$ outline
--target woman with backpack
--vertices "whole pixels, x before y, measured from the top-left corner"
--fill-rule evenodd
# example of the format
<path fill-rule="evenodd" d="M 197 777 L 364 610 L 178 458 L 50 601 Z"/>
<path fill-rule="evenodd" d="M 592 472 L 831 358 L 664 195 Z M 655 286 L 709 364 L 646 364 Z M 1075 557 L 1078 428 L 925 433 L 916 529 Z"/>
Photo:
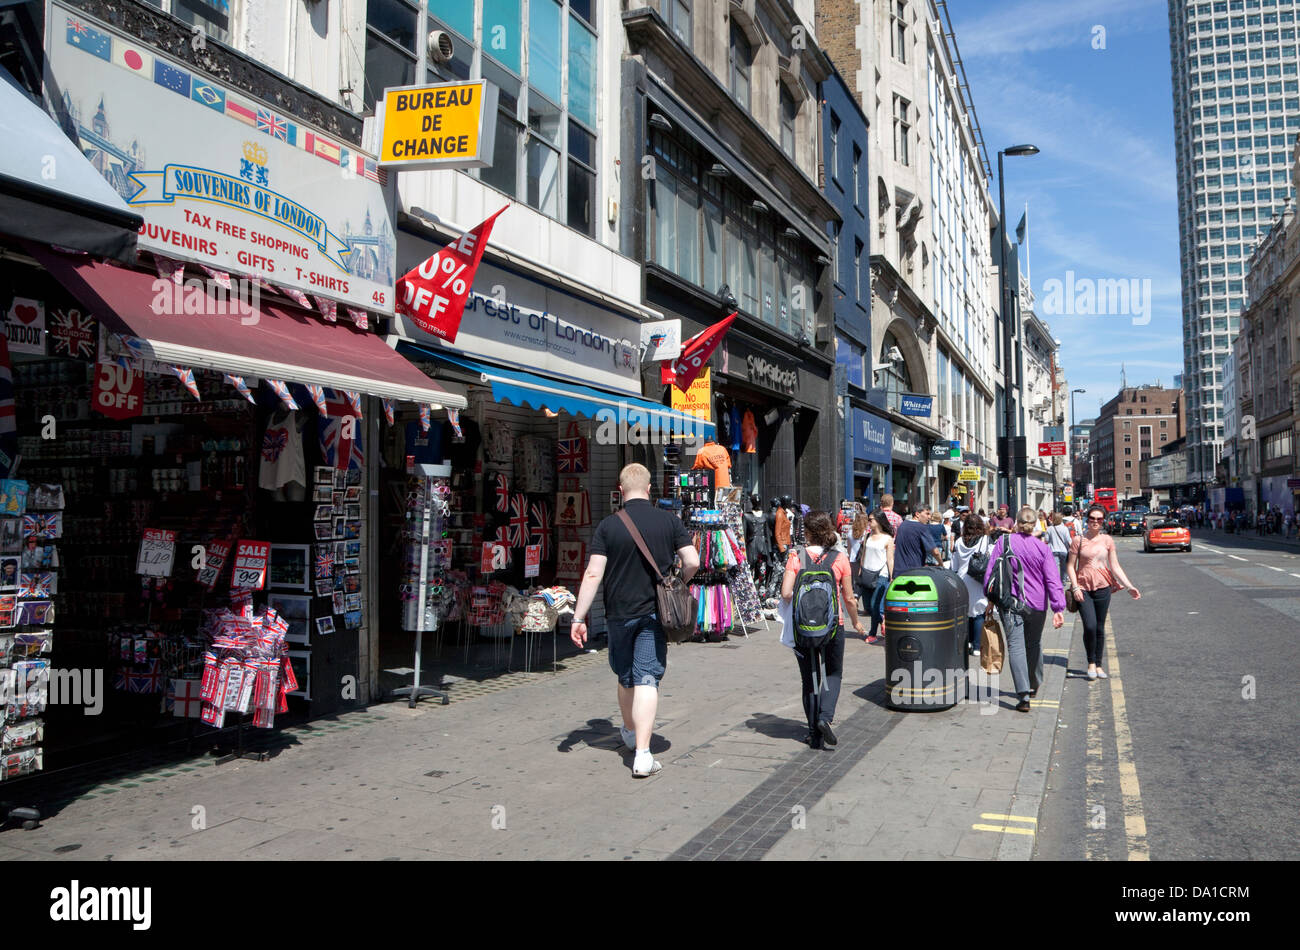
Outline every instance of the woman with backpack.
<path fill-rule="evenodd" d="M 968 593 L 968 638 L 967 649 L 972 656 L 979 657 L 983 627 L 988 604 L 982 581 L 986 571 L 991 543 L 987 526 L 977 516 L 966 519 L 962 532 L 954 547 L 952 558 L 952 570 L 962 578 Z"/>
<path fill-rule="evenodd" d="M 1102 665 L 1104 657 L 1104 627 L 1112 592 L 1127 589 L 1135 600 L 1140 599 L 1141 593 L 1129 580 L 1120 566 L 1113 539 L 1103 529 L 1106 512 L 1100 505 L 1088 508 L 1085 533 L 1074 540 L 1069 550 L 1067 569 L 1070 594 L 1079 605 L 1079 613 L 1084 625 L 1084 643 L 1088 661 L 1087 679 L 1109 678 Z"/>
<path fill-rule="evenodd" d="M 876 644 L 883 638 L 878 635 L 883 618 L 883 609 L 885 594 L 894 572 L 894 547 L 893 530 L 883 511 L 876 511 L 869 517 L 868 522 L 870 532 L 862 542 L 860 549 L 858 588 L 871 619 L 871 629 L 865 640 L 869 644 Z"/>
<path fill-rule="evenodd" d="M 1060 575 L 1050 549 L 1039 539 L 1032 536 L 1038 516 L 1033 508 L 1026 506 L 1020 509 L 1012 531 L 999 539 L 991 552 L 985 576 L 985 589 L 989 594 L 990 608 L 997 607 L 1006 639 L 1008 658 L 1018 699 L 1017 712 L 1030 712 L 1030 698 L 1036 694 L 1044 675 L 1041 642 L 1042 632 L 1049 607 L 1053 613 L 1053 627 L 1059 629 L 1064 621 L 1065 599 Z M 996 577 L 997 585 L 990 586 Z"/>
<path fill-rule="evenodd" d="M 1048 528 L 1043 539 L 1048 545 L 1058 565 L 1058 570 L 1064 585 L 1067 579 L 1066 564 L 1070 547 L 1075 536 L 1060 514 L 1054 512 L 1051 518 L 1051 524 Z"/>
<path fill-rule="evenodd" d="M 848 556 L 836 547 L 839 536 L 830 515 L 824 511 L 811 511 L 803 521 L 808 545 L 790 553 L 782 585 L 782 599 L 789 602 L 793 623 L 781 641 L 794 649 L 801 674 L 803 703 L 809 728 L 808 743 L 814 749 L 835 745 L 837 741 L 831 728 L 841 684 L 844 650 L 844 613 L 847 608 L 857 634 L 866 634 L 857 610 Z M 814 681 L 814 663 L 819 667 L 820 691 Z"/>

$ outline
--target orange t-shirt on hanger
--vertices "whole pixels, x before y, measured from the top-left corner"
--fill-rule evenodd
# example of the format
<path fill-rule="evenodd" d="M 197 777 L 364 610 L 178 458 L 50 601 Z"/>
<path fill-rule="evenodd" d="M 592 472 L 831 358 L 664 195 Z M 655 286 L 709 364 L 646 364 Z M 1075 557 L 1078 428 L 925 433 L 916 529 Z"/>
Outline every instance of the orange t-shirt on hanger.
<path fill-rule="evenodd" d="M 710 440 L 697 453 L 692 469 L 711 469 L 715 474 L 714 488 L 725 488 L 731 486 L 729 471 L 731 466 L 731 462 L 729 452 L 719 444 Z"/>
<path fill-rule="evenodd" d="M 756 446 L 758 434 L 756 422 L 752 411 L 746 410 L 743 416 L 741 428 L 741 442 L 742 448 L 745 453 L 753 454 L 757 452 Z"/>

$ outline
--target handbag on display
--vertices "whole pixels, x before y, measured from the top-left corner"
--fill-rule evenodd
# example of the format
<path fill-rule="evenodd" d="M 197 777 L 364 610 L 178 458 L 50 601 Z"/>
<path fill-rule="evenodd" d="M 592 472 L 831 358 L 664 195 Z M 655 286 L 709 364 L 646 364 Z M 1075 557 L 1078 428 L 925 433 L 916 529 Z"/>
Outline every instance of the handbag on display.
<path fill-rule="evenodd" d="M 589 470 L 589 448 L 587 439 L 579 435 L 577 421 L 569 423 L 566 437 L 558 440 L 556 450 L 556 469 L 560 475 L 570 475 L 587 474 Z"/>
<path fill-rule="evenodd" d="M 591 510 L 589 496 L 585 489 L 569 489 L 558 492 L 556 500 L 555 523 L 557 527 L 582 527 L 591 525 Z"/>

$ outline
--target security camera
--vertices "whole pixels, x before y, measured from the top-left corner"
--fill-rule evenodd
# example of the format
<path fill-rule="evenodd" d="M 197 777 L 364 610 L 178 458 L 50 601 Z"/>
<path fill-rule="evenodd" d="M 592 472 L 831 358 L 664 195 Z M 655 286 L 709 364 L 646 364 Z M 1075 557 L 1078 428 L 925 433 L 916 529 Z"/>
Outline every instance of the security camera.
<path fill-rule="evenodd" d="M 451 61 L 455 52 L 455 45 L 452 37 L 448 32 L 440 30 L 434 30 L 429 32 L 428 41 L 428 51 L 430 58 L 439 63 L 445 63 Z"/>

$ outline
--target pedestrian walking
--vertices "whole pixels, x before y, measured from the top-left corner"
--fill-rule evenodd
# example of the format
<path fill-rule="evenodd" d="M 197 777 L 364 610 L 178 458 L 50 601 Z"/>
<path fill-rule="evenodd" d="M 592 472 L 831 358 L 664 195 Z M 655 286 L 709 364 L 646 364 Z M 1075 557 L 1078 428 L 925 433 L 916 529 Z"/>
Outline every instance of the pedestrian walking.
<path fill-rule="evenodd" d="M 1043 539 L 1048 545 L 1057 563 L 1058 571 L 1064 586 L 1067 580 L 1066 564 L 1073 536 L 1060 513 L 1054 513 L 1051 520 L 1051 524 L 1046 531 Z"/>
<path fill-rule="evenodd" d="M 881 499 L 881 509 L 884 513 L 889 523 L 893 533 L 896 537 L 899 526 L 902 522 L 902 517 L 894 511 L 895 499 L 891 493 L 885 493 Z"/>
<path fill-rule="evenodd" d="M 1084 642 L 1088 663 L 1088 679 L 1108 678 L 1104 666 L 1104 627 L 1113 591 L 1127 589 L 1135 600 L 1140 598 L 1140 592 L 1129 580 L 1121 567 L 1113 540 L 1103 529 L 1106 512 L 1101 506 L 1094 506 L 1087 511 L 1086 531 L 1072 543 L 1067 563 L 1068 581 L 1071 595 L 1079 606 L 1079 614 L 1084 626 Z"/>
<path fill-rule="evenodd" d="M 996 533 L 1006 533 L 1012 531 L 1015 527 L 1016 521 L 1009 516 L 1009 510 L 1008 505 L 1004 503 L 999 505 L 995 516 L 989 519 L 990 527 L 994 529 Z"/>
<path fill-rule="evenodd" d="M 917 505 L 915 516 L 899 523 L 895 529 L 895 566 L 894 577 L 925 565 L 929 557 L 939 558 L 940 553 L 930 528 L 930 509 L 926 504 Z"/>
<path fill-rule="evenodd" d="M 961 535 L 954 546 L 952 558 L 952 570 L 962 578 L 968 593 L 968 626 L 967 649 L 971 656 L 980 657 L 982 633 L 988 602 L 983 583 L 983 579 L 992 543 L 988 529 L 980 518 L 968 518 Z"/>
<path fill-rule="evenodd" d="M 985 590 L 998 568 L 999 557 L 1007 550 L 1021 563 L 1020 576 L 1013 580 L 1011 592 L 1023 602 L 1023 610 L 999 610 L 1000 623 L 1006 639 L 1008 657 L 1019 702 L 1015 708 L 1021 712 L 1030 712 L 1030 698 L 1036 695 L 1044 674 L 1041 639 L 1048 609 L 1052 611 L 1053 628 L 1063 626 L 1065 605 L 1063 588 L 1055 560 L 1046 544 L 1031 535 L 1038 516 L 1032 507 L 1025 506 L 1018 512 L 1013 531 L 999 538 L 991 552 L 985 576 Z"/>
<path fill-rule="evenodd" d="M 861 545 L 858 587 L 871 620 L 871 628 L 865 639 L 868 644 L 876 644 L 883 638 L 881 629 L 885 596 L 895 567 L 895 544 L 892 529 L 883 512 L 874 512 L 869 519 L 870 532 Z"/>
<path fill-rule="evenodd" d="M 854 591 L 860 593 L 861 589 L 859 583 L 861 564 L 861 549 L 862 545 L 871 532 L 871 520 L 865 512 L 859 512 L 855 515 L 847 536 L 847 552 L 851 569 L 851 579 Z M 862 609 L 865 610 L 866 599 L 864 599 Z"/>
<path fill-rule="evenodd" d="M 829 513 L 817 510 L 806 515 L 804 527 L 809 544 L 790 553 L 782 585 L 782 598 L 789 606 L 792 623 L 785 625 L 781 641 L 794 649 L 800 672 L 803 704 L 809 729 L 808 740 L 811 747 L 834 746 L 837 740 L 832 729 L 842 678 L 844 647 L 844 616 L 846 609 L 856 632 L 865 635 L 865 630 L 858 614 L 847 555 L 836 547 L 838 536 Z M 814 643 L 809 637 L 820 637 L 820 643 Z"/>
<path fill-rule="evenodd" d="M 646 777 L 662 769 L 650 752 L 650 741 L 658 707 L 659 687 L 666 670 L 667 641 L 657 613 L 657 576 L 629 527 L 617 513 L 603 518 L 593 534 L 590 559 L 583 577 L 573 615 L 571 639 L 580 649 L 586 645 L 588 633 L 586 618 L 602 582 L 608 638 L 609 663 L 618 680 L 618 699 L 622 720 L 621 735 L 625 744 L 635 753 L 632 769 L 634 777 Z M 662 576 L 669 574 L 676 555 L 681 559 L 681 578 L 688 583 L 699 568 L 699 555 L 679 517 L 654 507 L 649 500 L 650 473 L 645 466 L 635 463 L 625 466 L 618 476 L 624 509 Z"/>

